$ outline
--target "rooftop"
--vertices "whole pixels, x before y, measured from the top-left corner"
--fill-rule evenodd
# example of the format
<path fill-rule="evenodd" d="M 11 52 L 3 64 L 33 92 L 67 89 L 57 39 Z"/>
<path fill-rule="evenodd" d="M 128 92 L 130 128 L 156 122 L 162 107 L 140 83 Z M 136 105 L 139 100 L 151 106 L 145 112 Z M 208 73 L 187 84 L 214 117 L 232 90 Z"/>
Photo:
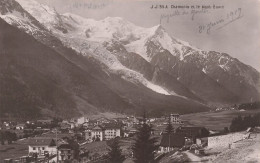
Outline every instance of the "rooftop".
<path fill-rule="evenodd" d="M 55 139 L 43 137 L 35 137 L 37 138 L 32 138 L 28 139 L 28 145 L 33 146 L 56 146 L 56 144 L 54 140 Z"/>
<path fill-rule="evenodd" d="M 58 147 L 59 151 L 61 149 L 73 149 L 71 145 L 67 144 L 62 144 Z"/>
<path fill-rule="evenodd" d="M 169 134 L 165 134 L 163 135 L 162 136 L 162 140 L 161 138 L 160 146 L 167 147 L 182 147 L 185 143 L 185 139 L 184 135 Z"/>

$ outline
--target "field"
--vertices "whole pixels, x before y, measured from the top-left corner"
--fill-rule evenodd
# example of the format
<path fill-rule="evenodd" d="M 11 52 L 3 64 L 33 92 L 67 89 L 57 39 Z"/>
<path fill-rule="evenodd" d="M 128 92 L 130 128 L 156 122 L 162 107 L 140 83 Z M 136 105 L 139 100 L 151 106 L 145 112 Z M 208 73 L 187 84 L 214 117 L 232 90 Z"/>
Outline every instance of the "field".
<path fill-rule="evenodd" d="M 260 113 L 260 109 L 255 109 L 257 110 L 245 110 L 247 111 L 232 110 L 216 112 L 207 112 L 197 113 L 182 115 L 181 118 L 183 120 L 188 121 L 188 124 L 199 126 L 204 126 L 209 129 L 212 130 L 223 130 L 225 126 L 226 127 L 229 127 L 231 122 L 233 118 L 238 116 L 239 115 L 243 116 L 248 115 L 252 115 L 258 113 Z"/>
<path fill-rule="evenodd" d="M 11 144 L 0 145 L 0 159 L 1 161 L 8 158 L 18 158 L 22 156 L 28 155 L 28 149 L 27 140 L 22 140 L 15 142 Z"/>

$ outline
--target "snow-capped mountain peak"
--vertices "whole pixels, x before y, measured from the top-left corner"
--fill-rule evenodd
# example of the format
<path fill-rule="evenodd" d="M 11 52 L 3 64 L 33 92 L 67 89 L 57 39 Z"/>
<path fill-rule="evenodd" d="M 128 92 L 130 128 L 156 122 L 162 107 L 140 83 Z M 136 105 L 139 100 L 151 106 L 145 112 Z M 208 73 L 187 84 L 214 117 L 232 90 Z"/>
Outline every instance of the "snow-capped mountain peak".
<path fill-rule="evenodd" d="M 66 26 L 61 19 L 60 14 L 58 14 L 56 10 L 53 8 L 33 0 L 16 0 L 24 9 L 32 15 L 49 30 L 53 30 L 54 29 L 67 34 L 68 30 Z"/>
<path fill-rule="evenodd" d="M 160 25 L 156 25 L 152 27 L 148 28 L 141 27 L 130 22 L 120 17 L 108 17 L 101 20 L 96 20 L 83 17 L 71 13 L 61 14 L 57 13 L 54 8 L 41 4 L 33 0 L 17 0 L 21 6 L 46 28 L 50 31 L 50 33 L 62 41 L 63 44 L 75 50 L 82 55 L 92 57 L 108 67 L 112 71 L 121 74 L 127 80 L 137 81 L 147 87 L 152 84 L 156 84 L 152 88 L 156 91 L 163 94 L 171 94 L 164 86 L 160 86 L 147 79 L 144 75 L 139 72 L 135 71 L 123 64 L 119 58 L 122 53 L 128 53 L 128 55 L 138 56 L 146 64 L 156 65 L 176 79 L 192 89 L 192 84 L 197 82 L 184 83 L 193 79 L 184 74 L 190 73 L 190 67 L 196 71 L 196 74 L 202 74 L 201 78 L 205 78 L 208 82 L 212 82 L 211 88 L 218 89 L 219 85 L 223 84 L 226 88 L 230 88 L 231 91 L 226 93 L 235 92 L 242 87 L 240 83 L 235 86 L 230 87 L 224 80 L 224 74 L 221 78 L 221 74 L 225 73 L 225 76 L 234 74 L 239 77 L 231 77 L 240 80 L 247 80 L 249 84 L 243 87 L 251 89 L 249 85 L 257 86 L 258 75 L 249 68 L 227 55 L 226 56 L 221 53 L 209 51 L 204 51 L 192 46 L 188 43 L 172 36 Z M 19 19 L 18 24 L 25 25 L 29 22 L 30 26 L 23 29 L 33 29 L 34 23 L 30 20 L 26 20 L 22 12 L 17 13 L 2 9 L 2 13 L 1 17 L 11 24 Z M 120 46 L 110 46 L 112 49 L 107 48 L 104 43 L 117 44 Z M 249 71 L 254 75 L 247 75 Z M 4 10 L 7 15 L 2 15 Z M 183 68 L 183 75 L 181 72 Z M 208 75 L 210 79 L 207 80 Z"/>
<path fill-rule="evenodd" d="M 0 17 L 10 24 L 17 26 L 19 28 L 24 30 L 28 33 L 33 35 L 37 35 L 39 30 L 43 30 L 46 28 L 43 26 L 33 17 L 25 10 L 24 10 L 22 6 L 14 0 L 3 0 L 1 1 L 0 2 Z"/>
<path fill-rule="evenodd" d="M 32 15 L 34 15 L 37 19 L 39 21 L 43 24 L 50 29 L 49 23 L 57 21 L 56 16 L 55 18 L 56 13 L 54 9 L 49 7 L 49 6 L 41 4 L 33 0 L 15 0 L 19 3 Z"/>

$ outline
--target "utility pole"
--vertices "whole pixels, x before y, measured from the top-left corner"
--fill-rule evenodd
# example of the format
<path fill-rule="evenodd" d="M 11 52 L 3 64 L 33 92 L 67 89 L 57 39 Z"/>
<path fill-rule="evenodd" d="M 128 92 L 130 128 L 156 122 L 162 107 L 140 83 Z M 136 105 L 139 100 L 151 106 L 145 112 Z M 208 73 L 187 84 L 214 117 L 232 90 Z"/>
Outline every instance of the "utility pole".
<path fill-rule="evenodd" d="M 58 147 L 57 134 L 57 127 L 56 129 L 56 144 L 57 156 L 57 163 L 58 163 L 59 160 L 58 155 Z"/>
<path fill-rule="evenodd" d="M 169 152 L 170 150 L 170 132 L 169 134 Z"/>
<path fill-rule="evenodd" d="M 169 131 L 168 135 L 169 133 L 169 152 L 170 150 L 170 135 L 171 133 Z M 170 122 L 171 120 L 171 115 L 169 118 Z"/>

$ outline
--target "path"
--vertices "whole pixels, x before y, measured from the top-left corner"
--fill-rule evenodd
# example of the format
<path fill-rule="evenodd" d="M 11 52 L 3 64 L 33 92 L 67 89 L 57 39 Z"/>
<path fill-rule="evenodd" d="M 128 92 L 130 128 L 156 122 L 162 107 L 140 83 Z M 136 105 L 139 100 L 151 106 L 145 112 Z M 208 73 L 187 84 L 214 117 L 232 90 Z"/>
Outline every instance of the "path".
<path fill-rule="evenodd" d="M 201 158 L 188 151 L 183 152 L 186 154 L 191 161 L 192 162 L 200 162 L 203 160 Z"/>

